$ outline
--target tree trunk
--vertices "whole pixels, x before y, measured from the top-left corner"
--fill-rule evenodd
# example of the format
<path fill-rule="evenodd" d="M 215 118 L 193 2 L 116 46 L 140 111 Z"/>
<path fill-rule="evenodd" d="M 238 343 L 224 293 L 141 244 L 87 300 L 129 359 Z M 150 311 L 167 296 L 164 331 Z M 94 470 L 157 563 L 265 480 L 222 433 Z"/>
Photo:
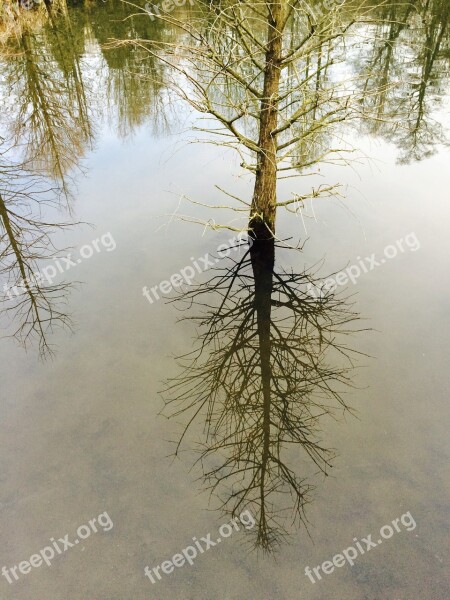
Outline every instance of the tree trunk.
<path fill-rule="evenodd" d="M 253 236 L 256 239 L 273 237 L 275 230 L 277 173 L 276 156 L 277 137 L 271 133 L 277 128 L 279 83 L 280 79 L 280 68 L 282 48 L 282 34 L 281 30 L 283 15 L 282 0 L 269 5 L 267 48 L 265 61 L 263 98 L 261 102 L 261 112 L 256 174 L 249 226 Z"/>

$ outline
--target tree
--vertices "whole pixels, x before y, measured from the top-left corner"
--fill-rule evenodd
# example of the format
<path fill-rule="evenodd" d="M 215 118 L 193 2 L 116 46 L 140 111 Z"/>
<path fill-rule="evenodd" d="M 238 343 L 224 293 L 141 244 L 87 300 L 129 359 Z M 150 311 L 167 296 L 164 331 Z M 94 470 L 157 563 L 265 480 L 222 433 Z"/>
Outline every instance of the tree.
<path fill-rule="evenodd" d="M 338 72 L 335 63 L 342 59 L 349 43 L 348 32 L 358 22 L 369 20 L 376 7 L 345 8 L 341 2 L 316 15 L 300 0 L 268 0 L 261 2 L 238 0 L 214 3 L 184 22 L 171 13 L 157 15 L 166 23 L 181 30 L 180 40 L 158 41 L 136 39 L 115 41 L 111 46 L 133 45 L 145 49 L 169 68 L 166 82 L 169 89 L 199 113 L 211 117 L 219 126 L 207 124 L 199 129 L 211 133 L 210 142 L 233 148 L 241 156 L 241 165 L 254 175 L 254 187 L 251 202 L 233 196 L 238 205 L 229 208 L 247 216 L 247 227 L 255 238 L 272 237 L 275 233 L 276 212 L 279 207 L 299 209 L 306 199 L 337 193 L 337 185 L 321 186 L 303 194 L 294 193 L 292 198 L 278 200 L 277 183 L 281 177 L 296 176 L 305 163 L 299 161 L 309 140 L 312 148 L 316 139 L 339 123 L 361 116 L 361 98 L 352 77 L 345 82 L 333 80 Z M 312 165 L 338 154 L 339 148 L 328 147 L 323 154 L 316 155 Z"/>
<path fill-rule="evenodd" d="M 277 187 L 280 178 L 301 176 L 304 170 L 336 157 L 345 159 L 342 147 L 333 146 L 333 132 L 343 123 L 393 123 L 402 112 L 383 112 L 388 94 L 403 87 L 389 77 L 394 44 L 405 28 L 395 9 L 383 15 L 383 3 L 327 3 L 327 10 L 318 11 L 297 0 L 251 1 L 214 2 L 184 23 L 173 13 L 158 16 L 164 23 L 181 30 L 180 39 L 152 40 L 140 39 L 116 41 L 115 46 L 137 45 L 166 66 L 166 84 L 170 91 L 205 118 L 197 130 L 211 134 L 206 141 L 236 150 L 242 165 L 255 177 L 251 201 L 227 194 L 236 203 L 225 207 L 243 216 L 253 244 L 242 259 L 201 286 L 192 288 L 181 297 L 188 308 L 195 306 L 201 313 L 193 317 L 200 331 L 197 349 L 180 359 L 184 371 L 168 382 L 163 394 L 166 404 L 165 415 L 186 420 L 174 454 L 178 454 L 189 429 L 198 421 L 205 425 L 198 460 L 211 493 L 219 495 L 221 509 L 234 515 L 247 507 L 257 518 L 257 545 L 271 550 L 286 530 L 286 519 L 293 514 L 295 520 L 305 523 L 304 509 L 310 498 L 311 485 L 306 475 L 312 466 L 289 464 L 290 448 L 299 445 L 314 468 L 328 475 L 333 455 L 319 437 L 321 419 L 349 409 L 343 398 L 343 387 L 350 385 L 354 354 L 340 337 L 353 331 L 357 317 L 345 302 L 330 294 L 313 299 L 307 292 L 307 283 L 314 284 L 314 276 L 305 272 L 281 272 L 275 265 L 276 210 L 300 210 L 306 199 L 339 193 L 336 185 L 321 186 L 280 200 Z M 377 52 L 379 40 L 384 41 L 377 26 L 389 32 L 382 51 L 374 53 L 374 66 L 346 69 L 363 44 L 370 42 Z M 230 222 L 211 226 L 240 229 Z M 380 60 L 387 67 L 379 74 L 375 71 Z M 413 8 L 406 8 L 406 20 Z"/>

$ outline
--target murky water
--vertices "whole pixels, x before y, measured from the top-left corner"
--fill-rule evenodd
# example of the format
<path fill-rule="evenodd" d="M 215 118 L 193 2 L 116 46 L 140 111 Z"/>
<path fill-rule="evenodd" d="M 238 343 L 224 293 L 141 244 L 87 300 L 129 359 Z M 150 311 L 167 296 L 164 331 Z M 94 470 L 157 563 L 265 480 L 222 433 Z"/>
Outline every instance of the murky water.
<path fill-rule="evenodd" d="M 401 95 L 387 93 L 378 110 L 409 113 L 406 130 L 376 130 L 363 123 L 346 132 L 346 141 L 367 157 L 349 165 L 322 165 L 320 173 L 305 177 L 300 192 L 322 183 L 341 181 L 346 197 L 308 201 L 297 215 L 279 213 L 273 269 L 266 249 L 258 255 L 252 245 L 253 270 L 244 264 L 241 272 L 226 258 L 215 262 L 220 244 L 236 245 L 236 232 L 204 230 L 202 226 L 174 218 L 174 212 L 205 221 L 216 216 L 206 206 L 189 205 L 187 197 L 209 204 L 224 202 L 217 186 L 249 198 L 252 178 L 242 178 L 238 161 L 225 149 L 201 144 L 190 144 L 192 116 L 180 104 L 172 105 L 159 65 L 142 48 L 102 48 L 111 39 L 163 39 L 177 34 L 145 16 L 126 19 L 131 7 L 110 1 L 69 8 L 9 40 L 1 63 L 2 195 L 9 203 L 13 235 L 5 234 L 5 218 L 2 212 L 3 330 L 23 340 L 31 334 L 26 348 L 6 336 L 1 342 L 1 565 L 3 598 L 444 600 L 449 597 L 448 150 L 448 34 L 446 5 L 437 1 L 420 16 L 402 12 L 388 14 L 374 39 L 388 35 L 389 45 L 374 44 L 351 61 L 362 69 L 372 60 L 374 74 L 401 77 L 401 49 L 405 32 L 422 70 L 418 85 Z M 237 487 L 240 465 L 265 468 L 263 410 L 254 401 L 267 371 L 278 386 L 272 417 L 289 414 L 294 438 L 301 430 L 291 413 L 290 396 L 303 398 L 299 418 L 307 436 L 309 419 L 328 405 L 322 382 L 338 378 L 337 387 L 352 412 L 336 411 L 318 422 L 324 448 L 336 450 L 332 468 L 322 475 L 301 444 L 289 443 L 283 461 L 304 482 L 301 510 L 276 516 L 286 530 L 274 554 L 253 550 L 255 531 L 280 508 L 292 509 L 282 489 L 266 484 L 266 503 L 257 494 L 246 517 L 231 534 L 222 526 L 220 545 L 196 551 L 193 537 L 217 540 L 219 528 L 232 519 L 210 498 L 201 474 L 236 456 L 233 468 Z M 175 357 L 196 349 L 202 326 L 179 317 L 203 314 L 205 307 L 179 313 L 181 305 L 167 302 L 174 274 L 201 285 L 230 269 L 236 280 L 201 296 L 217 321 L 199 372 L 189 363 L 185 404 L 199 400 L 197 386 L 207 396 L 219 381 L 229 403 L 210 403 L 209 420 L 203 416 L 187 431 L 183 451 L 175 460 L 172 454 L 188 417 L 164 406 L 161 391 L 181 373 Z M 344 363 L 334 348 L 323 364 L 314 308 L 321 299 L 319 285 L 342 270 L 345 283 L 337 286 L 338 298 L 352 295 L 342 307 L 361 318 L 350 326 L 365 330 L 340 341 L 359 353 L 348 376 L 354 387 L 339 379 Z M 23 269 L 36 263 L 50 278 L 54 298 L 66 293 L 66 304 L 45 305 L 45 296 L 36 298 L 45 320 L 36 327 L 31 293 L 20 306 L 12 287 L 23 256 Z M 198 556 L 152 583 L 146 573 L 191 545 Z M 271 329 L 283 328 L 266 356 L 264 349 L 268 297 L 276 300 Z M 361 542 L 365 551 L 331 572 L 324 562 Z M 48 547 L 50 567 L 19 564 Z M 340 308 L 331 304 L 316 315 L 334 327 Z M 249 260 L 247 244 L 231 251 L 231 260 Z M 209 453 L 191 470 L 199 441 Z M 78 529 L 98 516 L 97 531 Z M 48 187 L 68 187 L 58 200 Z M 47 223 L 79 223 L 68 228 L 49 228 Z M 228 360 L 226 378 L 214 361 Z M 230 295 L 224 305 L 217 299 L 230 285 Z M 213 439 L 204 438 L 205 426 L 215 427 Z M 370 534 L 375 544 L 369 551 L 362 540 Z M 79 543 L 63 550 L 62 537 Z M 308 519 L 297 528 L 291 514 Z M 74 332 L 59 327 L 71 318 Z M 303 251 L 287 250 L 300 239 Z M 277 459 L 275 439 L 269 439 L 270 450 Z M 304 273 L 315 273 L 310 288 Z M 42 362 L 39 350 L 52 356 Z M 51 257 L 51 242 L 60 253 Z"/>

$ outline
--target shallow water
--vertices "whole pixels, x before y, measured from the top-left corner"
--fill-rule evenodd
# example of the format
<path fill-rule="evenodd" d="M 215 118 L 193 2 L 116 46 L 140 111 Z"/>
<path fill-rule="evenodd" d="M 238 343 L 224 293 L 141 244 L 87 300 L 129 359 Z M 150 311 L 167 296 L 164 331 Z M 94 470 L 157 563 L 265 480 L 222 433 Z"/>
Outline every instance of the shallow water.
<path fill-rule="evenodd" d="M 51 336 L 55 357 L 41 362 L 35 344 L 25 351 L 11 339 L 0 340 L 2 372 L 1 402 L 2 546 L 0 563 L 11 568 L 67 533 L 70 540 L 79 526 L 106 511 L 113 523 L 52 560 L 9 584 L 4 576 L 1 582 L 4 598 L 136 599 L 141 598 L 201 599 L 282 598 L 376 600 L 447 599 L 449 594 L 449 521 L 448 296 L 449 292 L 448 179 L 449 150 L 440 145 L 433 157 L 398 165 L 399 149 L 388 141 L 353 133 L 349 137 L 372 159 L 354 167 L 324 167 L 321 175 L 346 184 L 346 200 L 325 199 L 304 210 L 304 218 L 282 215 L 277 226 L 284 238 L 307 239 L 302 253 L 277 253 L 279 264 L 302 270 L 322 261 L 319 277 L 344 269 L 373 254 L 382 259 L 385 247 L 404 239 L 403 250 L 346 286 L 366 327 L 373 329 L 356 336 L 352 346 L 373 358 L 361 356 L 355 378 L 357 388 L 347 390 L 346 401 L 357 415 L 322 422 L 322 439 L 338 452 L 330 477 L 317 476 L 313 500 L 306 510 L 309 531 L 293 528 L 274 556 L 251 551 L 244 529 L 152 585 L 144 573 L 144 566 L 155 567 L 209 532 L 215 540 L 218 528 L 230 519 L 214 511 L 188 455 L 174 461 L 170 456 L 180 425 L 160 415 L 162 381 L 178 373 L 173 356 L 191 350 L 196 331 L 190 322 L 179 322 L 175 306 L 162 300 L 149 303 L 141 289 L 157 285 L 232 237 L 228 231 L 204 232 L 201 226 L 171 219 L 182 194 L 212 203 L 220 198 L 214 185 L 251 193 L 251 182 L 237 179 L 238 165 L 222 148 L 183 144 L 188 117 L 178 114 L 168 131 L 146 85 L 132 80 L 126 70 L 141 64 L 129 50 L 101 51 L 98 44 L 120 33 L 109 18 L 122 16 L 122 8 L 116 3 L 98 3 L 88 9 L 70 8 L 71 35 L 77 40 L 77 68 L 83 76 L 85 106 L 70 85 L 56 96 L 65 126 L 73 118 L 70 149 L 63 166 L 77 181 L 72 204 L 73 219 L 96 227 L 81 225 L 55 235 L 59 247 L 72 246 L 77 257 L 82 246 L 109 233 L 114 242 L 72 267 L 63 279 L 81 283 L 70 292 L 67 310 L 75 321 L 75 332 L 57 331 Z M 304 574 L 371 533 L 376 542 L 381 528 L 409 511 L 417 527 L 402 530 L 348 564 L 314 583 Z M 6 130 L 18 115 L 12 102 L 2 118 Z M 140 35 L 150 35 L 157 25 L 145 21 Z M 38 36 L 31 42 L 49 51 L 48 41 Z M 190 208 L 191 213 L 210 218 L 207 208 Z M 293 461 L 302 466 L 303 454 L 293 449 Z M 448 126 L 448 112 L 443 104 L 440 118 Z M 11 72 L 21 65 L 14 59 L 7 59 Z M 75 163 L 84 167 L 84 175 L 72 169 Z M 8 81 L 3 79 L 3 106 Z M 64 30 L 60 42 L 66 51 Z"/>

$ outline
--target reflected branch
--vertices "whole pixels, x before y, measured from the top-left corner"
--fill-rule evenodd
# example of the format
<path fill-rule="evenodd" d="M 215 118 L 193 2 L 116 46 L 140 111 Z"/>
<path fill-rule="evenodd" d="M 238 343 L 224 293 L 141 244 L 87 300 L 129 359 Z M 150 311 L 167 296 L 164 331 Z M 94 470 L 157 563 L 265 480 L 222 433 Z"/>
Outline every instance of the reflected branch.
<path fill-rule="evenodd" d="M 71 321 L 64 309 L 70 284 L 64 282 L 56 284 L 45 282 L 41 272 L 43 263 L 58 256 L 59 252 L 52 240 L 55 233 L 70 226 L 67 222 L 48 222 L 43 216 L 43 208 L 59 208 L 59 190 L 49 185 L 47 179 L 27 166 L 7 163 L 3 154 L 0 169 L 0 273 L 5 282 L 0 293 L 0 304 L 4 314 L 12 324 L 12 331 L 10 335 L 26 347 L 36 339 L 41 356 L 45 357 L 53 353 L 48 337 L 55 329 L 61 327 L 71 329 Z"/>

